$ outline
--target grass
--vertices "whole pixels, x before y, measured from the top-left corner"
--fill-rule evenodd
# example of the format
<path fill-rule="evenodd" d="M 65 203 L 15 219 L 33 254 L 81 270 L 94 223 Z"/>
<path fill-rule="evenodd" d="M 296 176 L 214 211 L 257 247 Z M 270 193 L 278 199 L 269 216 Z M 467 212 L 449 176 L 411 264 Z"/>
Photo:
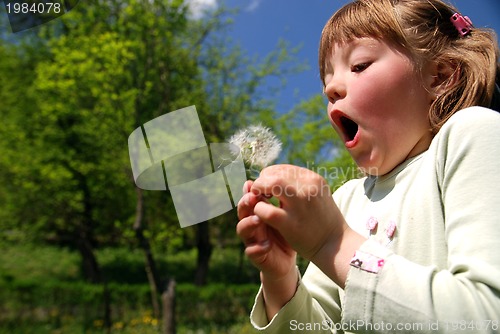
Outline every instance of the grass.
<path fill-rule="evenodd" d="M 102 287 L 89 285 L 81 280 L 79 253 L 72 250 L 43 245 L 21 244 L 2 244 L 0 255 L 0 333 L 22 334 L 91 333 L 107 333 L 102 318 Z M 162 274 L 177 278 L 178 305 L 178 334 L 229 333 L 251 333 L 251 327 L 248 322 L 249 306 L 258 287 L 258 271 L 235 249 L 215 249 L 210 264 L 209 285 L 201 288 L 192 285 L 196 262 L 196 252 L 192 250 L 158 257 L 158 266 Z M 113 303 L 111 333 L 158 333 L 159 320 L 151 316 L 150 300 L 142 252 L 123 248 L 110 248 L 97 251 L 96 255 L 113 291 Z"/>
<path fill-rule="evenodd" d="M 81 279 L 80 264 L 80 257 L 77 252 L 67 249 L 50 246 L 23 244 L 8 245 L 2 244 L 0 255 L 0 280 L 8 281 L 17 280 L 42 280 L 48 277 L 64 281 L 75 281 Z M 108 248 L 96 250 L 96 256 L 108 282 L 112 282 L 128 284 L 143 284 L 147 282 L 144 266 L 144 256 L 140 250 L 121 248 Z M 212 255 L 208 277 L 208 283 L 226 283 L 231 284 L 258 283 L 259 279 L 258 272 L 244 256 L 242 259 L 238 249 L 215 249 Z M 194 275 L 196 267 L 196 250 L 191 250 L 170 254 L 156 256 L 157 265 L 161 275 L 175 278 L 178 283 L 190 283 L 194 281 Z"/>
<path fill-rule="evenodd" d="M 122 323 L 124 322 L 115 322 L 111 327 L 110 331 L 104 328 L 101 323 L 97 322 L 93 327 L 87 328 L 77 323 L 70 321 L 57 327 L 50 324 L 34 324 L 30 323 L 20 324 L 14 324 L 11 326 L 0 326 L 0 334 L 66 334 L 70 333 L 87 334 L 107 334 L 111 333 L 116 334 L 157 334 L 160 332 L 158 326 L 154 321 L 150 323 L 145 324 L 138 320 L 138 322 Z M 202 329 L 190 329 L 181 326 L 177 328 L 177 334 L 242 334 L 257 333 L 247 321 L 244 323 L 236 324 L 228 328 L 209 327 Z"/>
<path fill-rule="evenodd" d="M 82 282 L 80 268 L 80 255 L 73 250 L 44 245 L 2 243 L 0 255 L 0 333 L 18 334 L 108 333 L 103 320 L 103 286 L 95 286 Z M 192 284 L 196 267 L 196 251 L 192 250 L 169 254 L 156 254 L 158 268 L 164 277 L 174 277 L 177 282 L 177 302 L 178 334 L 254 333 L 247 317 L 259 284 L 258 270 L 253 267 L 246 258 L 241 256 L 239 248 L 215 248 L 211 260 L 207 286 L 199 288 Z M 144 265 L 143 253 L 139 250 L 123 248 L 109 248 L 96 251 L 96 255 L 111 290 L 112 308 L 112 318 L 111 333 L 158 333 L 159 321 L 151 315 L 150 297 Z M 307 264 L 303 261 L 298 264 L 302 270 Z"/>
<path fill-rule="evenodd" d="M 2 252 L 0 252 L 0 278 L 7 281 L 24 279 L 29 278 L 32 280 L 42 280 L 51 277 L 63 280 L 76 280 L 80 279 L 79 261 L 79 256 L 77 253 L 64 249 L 54 247 L 42 246 L 38 246 L 30 244 L 23 244 L 9 245 L 1 244 Z"/>

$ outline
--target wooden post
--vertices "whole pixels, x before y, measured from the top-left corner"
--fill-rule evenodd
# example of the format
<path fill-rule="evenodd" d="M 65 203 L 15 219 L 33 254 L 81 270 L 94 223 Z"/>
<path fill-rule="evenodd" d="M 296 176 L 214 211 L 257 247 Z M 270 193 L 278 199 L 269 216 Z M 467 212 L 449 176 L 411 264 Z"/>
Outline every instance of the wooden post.
<path fill-rule="evenodd" d="M 175 313 L 175 289 L 176 283 L 174 279 L 170 279 L 168 283 L 167 289 L 162 293 L 162 303 L 163 313 L 162 334 L 176 334 Z"/>

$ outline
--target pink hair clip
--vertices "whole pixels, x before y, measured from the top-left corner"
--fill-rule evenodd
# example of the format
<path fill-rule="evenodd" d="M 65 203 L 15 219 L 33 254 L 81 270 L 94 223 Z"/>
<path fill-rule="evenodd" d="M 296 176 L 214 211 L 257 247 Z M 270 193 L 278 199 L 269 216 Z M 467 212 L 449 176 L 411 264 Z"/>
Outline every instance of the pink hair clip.
<path fill-rule="evenodd" d="M 452 15 L 451 19 L 450 19 L 453 24 L 461 36 L 462 37 L 466 36 L 471 30 L 473 26 L 471 21 L 468 16 L 463 16 L 458 13 L 456 13 Z"/>

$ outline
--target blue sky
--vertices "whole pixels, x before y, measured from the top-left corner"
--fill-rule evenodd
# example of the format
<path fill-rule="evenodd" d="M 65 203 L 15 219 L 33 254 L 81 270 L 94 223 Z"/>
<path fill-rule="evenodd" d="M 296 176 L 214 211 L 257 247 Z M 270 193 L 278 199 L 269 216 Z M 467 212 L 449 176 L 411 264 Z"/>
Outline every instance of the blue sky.
<path fill-rule="evenodd" d="M 332 14 L 343 5 L 349 1 L 345 0 L 245 0 L 184 0 L 190 3 L 194 17 L 201 17 L 203 11 L 217 8 L 223 1 L 229 8 L 236 7 L 240 8 L 240 12 L 236 17 L 229 35 L 246 50 L 249 56 L 265 55 L 274 49 L 280 39 L 287 40 L 291 46 L 301 46 L 301 50 L 297 56 L 301 62 L 309 64 L 309 69 L 298 74 L 288 76 L 286 87 L 278 97 L 277 109 L 281 112 L 287 111 L 299 102 L 321 92 L 321 86 L 317 69 L 317 50 L 320 34 L 325 23 Z M 470 17 L 475 26 L 492 28 L 500 35 L 500 0 L 447 0 L 459 8 L 462 14 Z M 0 27 L 3 33 L 9 29 L 5 27 Z M 8 23 L 4 19 L 4 24 Z M 5 15 L 5 11 L 1 11 Z"/>
<path fill-rule="evenodd" d="M 303 45 L 298 57 L 302 60 L 306 60 L 309 65 L 310 69 L 298 75 L 289 76 L 287 80 L 288 84 L 279 97 L 278 110 L 282 112 L 301 101 L 321 91 L 321 86 L 317 70 L 317 48 L 322 28 L 330 16 L 339 8 L 349 1 L 341 0 L 253 0 L 246 1 L 235 0 L 227 0 L 226 4 L 230 7 L 238 7 L 242 10 L 237 16 L 230 34 L 250 55 L 264 55 L 274 49 L 280 38 L 287 40 L 293 45 Z M 500 35 L 500 0 L 451 0 L 450 2 L 456 6 L 463 15 L 469 16 L 475 26 L 492 28 Z"/>

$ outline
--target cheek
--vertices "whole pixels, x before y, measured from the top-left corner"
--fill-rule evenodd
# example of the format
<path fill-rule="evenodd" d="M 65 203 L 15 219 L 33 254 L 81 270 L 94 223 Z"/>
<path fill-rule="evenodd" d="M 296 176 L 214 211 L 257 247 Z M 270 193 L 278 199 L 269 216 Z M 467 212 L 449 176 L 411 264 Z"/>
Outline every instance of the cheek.
<path fill-rule="evenodd" d="M 352 94 L 351 98 L 351 102 L 362 118 L 368 120 L 382 116 L 387 116 L 390 111 L 395 107 L 398 94 L 394 90 L 391 85 L 385 82 L 376 79 L 374 80 L 369 79 L 357 84 L 356 94 Z"/>
<path fill-rule="evenodd" d="M 403 71 L 406 69 L 396 69 L 390 72 L 396 75 L 391 75 L 386 72 L 384 76 L 377 73 L 368 76 L 356 83 L 357 89 L 352 101 L 358 106 L 358 110 L 363 113 L 363 117 L 369 118 L 375 117 L 380 119 L 381 115 L 386 121 L 390 121 L 395 118 L 400 118 L 402 113 L 405 113 L 414 106 L 415 98 L 421 99 L 420 93 L 416 92 L 414 82 L 415 78 L 410 75 L 406 75 L 396 74 L 399 70 Z"/>

